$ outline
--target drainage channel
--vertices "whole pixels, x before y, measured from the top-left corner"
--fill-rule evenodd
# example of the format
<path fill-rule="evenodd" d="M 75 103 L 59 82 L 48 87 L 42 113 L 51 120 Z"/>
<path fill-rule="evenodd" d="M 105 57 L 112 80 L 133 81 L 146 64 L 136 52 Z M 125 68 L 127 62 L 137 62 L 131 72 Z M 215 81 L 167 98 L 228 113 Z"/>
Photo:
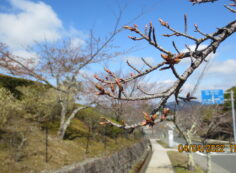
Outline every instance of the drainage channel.
<path fill-rule="evenodd" d="M 151 147 L 145 158 L 140 167 L 137 171 L 139 172 L 137 173 L 145 173 L 148 165 L 151 159 L 153 152 Z"/>

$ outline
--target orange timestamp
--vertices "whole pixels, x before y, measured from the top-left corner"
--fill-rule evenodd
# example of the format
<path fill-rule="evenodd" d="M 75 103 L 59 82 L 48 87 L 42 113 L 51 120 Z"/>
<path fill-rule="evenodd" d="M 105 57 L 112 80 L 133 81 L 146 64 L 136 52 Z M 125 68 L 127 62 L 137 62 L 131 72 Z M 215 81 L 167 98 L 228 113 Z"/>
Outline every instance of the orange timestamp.
<path fill-rule="evenodd" d="M 194 144 L 186 145 L 188 144 L 182 145 L 184 144 L 179 144 L 178 147 L 178 151 L 181 152 L 198 152 L 196 151 L 201 152 L 208 152 L 206 153 L 213 152 L 226 152 L 224 151 L 225 145 L 223 144 L 209 144 L 205 145 L 199 144 Z M 236 153 L 236 145 L 234 146 L 232 146 L 232 150 L 234 149 Z"/>
<path fill-rule="evenodd" d="M 236 152 L 236 145 L 234 145 L 230 144 L 230 146 L 229 144 L 230 152 Z"/>

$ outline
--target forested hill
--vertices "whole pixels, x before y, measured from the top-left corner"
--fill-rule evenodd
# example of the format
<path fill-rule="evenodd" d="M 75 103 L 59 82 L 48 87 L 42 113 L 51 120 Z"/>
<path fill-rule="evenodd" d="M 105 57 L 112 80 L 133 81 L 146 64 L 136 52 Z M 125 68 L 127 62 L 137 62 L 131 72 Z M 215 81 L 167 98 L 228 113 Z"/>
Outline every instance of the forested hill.
<path fill-rule="evenodd" d="M 108 126 L 103 126 L 99 124 L 101 117 L 105 117 L 113 121 L 110 117 L 100 113 L 96 108 L 89 108 L 79 111 L 72 120 L 65 133 L 63 140 L 58 137 L 58 131 L 60 126 L 61 114 L 61 105 L 56 91 L 38 82 L 22 79 L 0 74 L 0 161 L 1 165 L 0 172 L 9 173 L 18 173 L 39 172 L 43 170 L 50 170 L 57 169 L 70 164 L 83 161 L 86 159 L 101 156 L 105 154 L 111 154 L 126 147 L 138 142 L 143 136 L 142 132 L 137 130 L 131 135 L 124 130 L 119 128 Z M 68 104 L 69 110 L 65 117 L 69 117 L 75 106 L 80 106 L 72 100 Z"/>

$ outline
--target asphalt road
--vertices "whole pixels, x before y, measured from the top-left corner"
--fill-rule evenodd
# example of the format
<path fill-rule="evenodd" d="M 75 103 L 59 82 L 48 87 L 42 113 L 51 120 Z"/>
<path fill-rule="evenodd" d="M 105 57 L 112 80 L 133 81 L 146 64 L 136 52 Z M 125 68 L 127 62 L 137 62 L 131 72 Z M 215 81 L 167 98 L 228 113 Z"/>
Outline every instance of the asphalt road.
<path fill-rule="evenodd" d="M 212 161 L 217 164 L 221 166 L 223 168 L 231 173 L 235 173 L 236 171 L 236 163 L 235 165 L 236 159 L 236 154 L 233 154 L 229 155 L 216 155 L 212 157 Z"/>
<path fill-rule="evenodd" d="M 236 155 L 234 154 L 224 154 L 216 155 L 212 154 L 211 158 L 212 164 L 212 173 L 236 173 L 236 165 L 235 163 L 236 159 Z M 207 170 L 207 157 L 204 153 L 204 155 L 194 154 L 194 158 L 197 163 L 204 169 Z"/>

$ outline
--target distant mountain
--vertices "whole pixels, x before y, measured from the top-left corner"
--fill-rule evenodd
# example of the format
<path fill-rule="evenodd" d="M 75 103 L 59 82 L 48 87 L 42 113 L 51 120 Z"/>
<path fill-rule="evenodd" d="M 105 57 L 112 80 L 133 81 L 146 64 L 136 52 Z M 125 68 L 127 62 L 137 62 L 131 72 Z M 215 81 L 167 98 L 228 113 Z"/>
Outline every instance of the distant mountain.
<path fill-rule="evenodd" d="M 179 103 L 177 106 L 175 101 L 174 100 L 173 102 L 169 102 L 165 105 L 172 110 L 173 110 L 175 109 L 175 105 L 176 105 L 176 110 L 183 110 L 191 108 L 191 107 L 201 105 L 201 103 L 197 101 L 193 101 L 189 102 L 179 101 Z"/>

